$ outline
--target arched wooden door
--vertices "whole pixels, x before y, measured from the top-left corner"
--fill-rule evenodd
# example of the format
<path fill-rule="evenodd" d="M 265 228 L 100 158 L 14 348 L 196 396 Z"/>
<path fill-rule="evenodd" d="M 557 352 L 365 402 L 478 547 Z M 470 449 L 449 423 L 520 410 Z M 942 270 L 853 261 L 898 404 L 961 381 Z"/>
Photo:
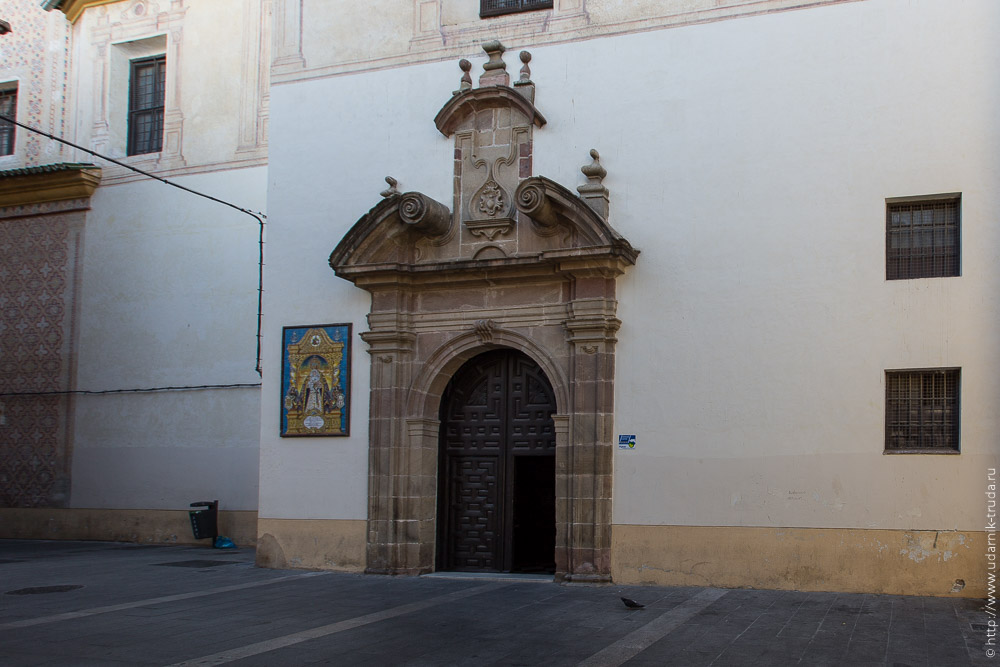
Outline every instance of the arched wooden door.
<path fill-rule="evenodd" d="M 551 384 L 534 361 L 518 351 L 506 349 L 483 353 L 461 366 L 442 396 L 438 504 L 438 570 L 554 572 L 555 528 L 555 439 L 552 416 L 557 411 Z"/>

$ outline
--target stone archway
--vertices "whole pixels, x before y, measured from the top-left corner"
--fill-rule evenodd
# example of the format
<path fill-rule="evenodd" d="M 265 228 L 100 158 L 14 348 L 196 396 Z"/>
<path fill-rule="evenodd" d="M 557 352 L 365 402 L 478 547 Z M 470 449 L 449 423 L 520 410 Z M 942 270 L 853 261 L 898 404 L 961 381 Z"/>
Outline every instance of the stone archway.
<path fill-rule="evenodd" d="M 553 419 L 556 436 L 556 576 L 568 580 L 606 580 L 610 575 L 615 333 L 621 324 L 616 317 L 616 280 L 639 255 L 607 222 L 607 191 L 600 182 L 605 173 L 597 159 L 583 170 L 590 180 L 577 195 L 547 178 L 530 176 L 533 131 L 546 123 L 533 104 L 534 85 L 522 70 L 522 80 L 510 88 L 498 42 L 483 46 L 490 56 L 478 89 L 463 85 L 434 118 L 440 132 L 455 139 L 455 195 L 453 209 L 419 192 L 398 193 L 392 178 L 382 201 L 361 217 L 334 250 L 329 261 L 336 273 L 372 294 L 368 331 L 361 334 L 371 354 L 367 571 L 416 574 L 433 570 L 435 564 L 439 409 L 443 389 L 460 366 L 477 354 L 500 346 L 519 350 L 535 361 L 551 382 L 558 410 Z"/>

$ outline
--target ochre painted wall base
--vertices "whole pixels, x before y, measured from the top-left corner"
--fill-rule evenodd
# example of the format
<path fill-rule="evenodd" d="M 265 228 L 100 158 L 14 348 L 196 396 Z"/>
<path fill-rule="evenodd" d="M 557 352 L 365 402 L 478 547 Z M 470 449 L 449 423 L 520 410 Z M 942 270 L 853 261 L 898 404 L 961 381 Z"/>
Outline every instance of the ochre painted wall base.
<path fill-rule="evenodd" d="M 114 541 L 144 543 L 200 544 L 210 546 L 210 539 L 194 540 L 188 510 L 134 510 L 98 509 L 2 508 L 0 512 L 0 538 L 13 539 L 80 540 Z M 257 532 L 257 513 L 253 511 L 219 511 L 219 533 L 230 538 L 238 545 L 251 546 L 255 544 Z"/>
<path fill-rule="evenodd" d="M 257 552 L 256 563 L 259 567 L 280 568 L 324 569 L 357 572 L 365 571 L 367 520 L 310 520 L 261 518 L 258 522 Z"/>
<path fill-rule="evenodd" d="M 987 558 L 986 533 L 973 531 L 927 531 L 740 527 L 613 525 L 611 560 L 613 580 L 617 583 L 799 590 L 982 598 L 986 596 Z"/>

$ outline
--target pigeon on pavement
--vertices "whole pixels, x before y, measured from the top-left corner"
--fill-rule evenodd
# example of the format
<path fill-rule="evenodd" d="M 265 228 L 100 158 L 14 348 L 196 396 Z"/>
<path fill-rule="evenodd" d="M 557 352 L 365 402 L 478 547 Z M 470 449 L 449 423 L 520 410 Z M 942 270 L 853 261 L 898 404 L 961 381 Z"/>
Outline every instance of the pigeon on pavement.
<path fill-rule="evenodd" d="M 644 605 L 637 602 L 631 599 L 625 597 L 621 597 L 622 602 L 624 603 L 627 608 L 632 609 L 640 609 L 644 607 Z"/>

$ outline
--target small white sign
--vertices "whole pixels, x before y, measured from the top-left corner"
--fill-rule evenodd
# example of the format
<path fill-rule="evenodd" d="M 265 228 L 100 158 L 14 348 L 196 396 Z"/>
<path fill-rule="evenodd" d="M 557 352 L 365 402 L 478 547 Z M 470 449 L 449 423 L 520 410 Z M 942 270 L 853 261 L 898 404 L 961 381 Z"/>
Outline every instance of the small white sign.
<path fill-rule="evenodd" d="M 310 415 L 303 420 L 303 424 L 307 429 L 311 429 L 316 430 L 320 429 L 324 426 L 324 422 L 323 418 L 318 415 Z"/>
<path fill-rule="evenodd" d="M 634 449 L 636 445 L 636 435 L 621 435 L 621 433 L 618 437 L 618 446 L 620 450 L 627 450 Z"/>

